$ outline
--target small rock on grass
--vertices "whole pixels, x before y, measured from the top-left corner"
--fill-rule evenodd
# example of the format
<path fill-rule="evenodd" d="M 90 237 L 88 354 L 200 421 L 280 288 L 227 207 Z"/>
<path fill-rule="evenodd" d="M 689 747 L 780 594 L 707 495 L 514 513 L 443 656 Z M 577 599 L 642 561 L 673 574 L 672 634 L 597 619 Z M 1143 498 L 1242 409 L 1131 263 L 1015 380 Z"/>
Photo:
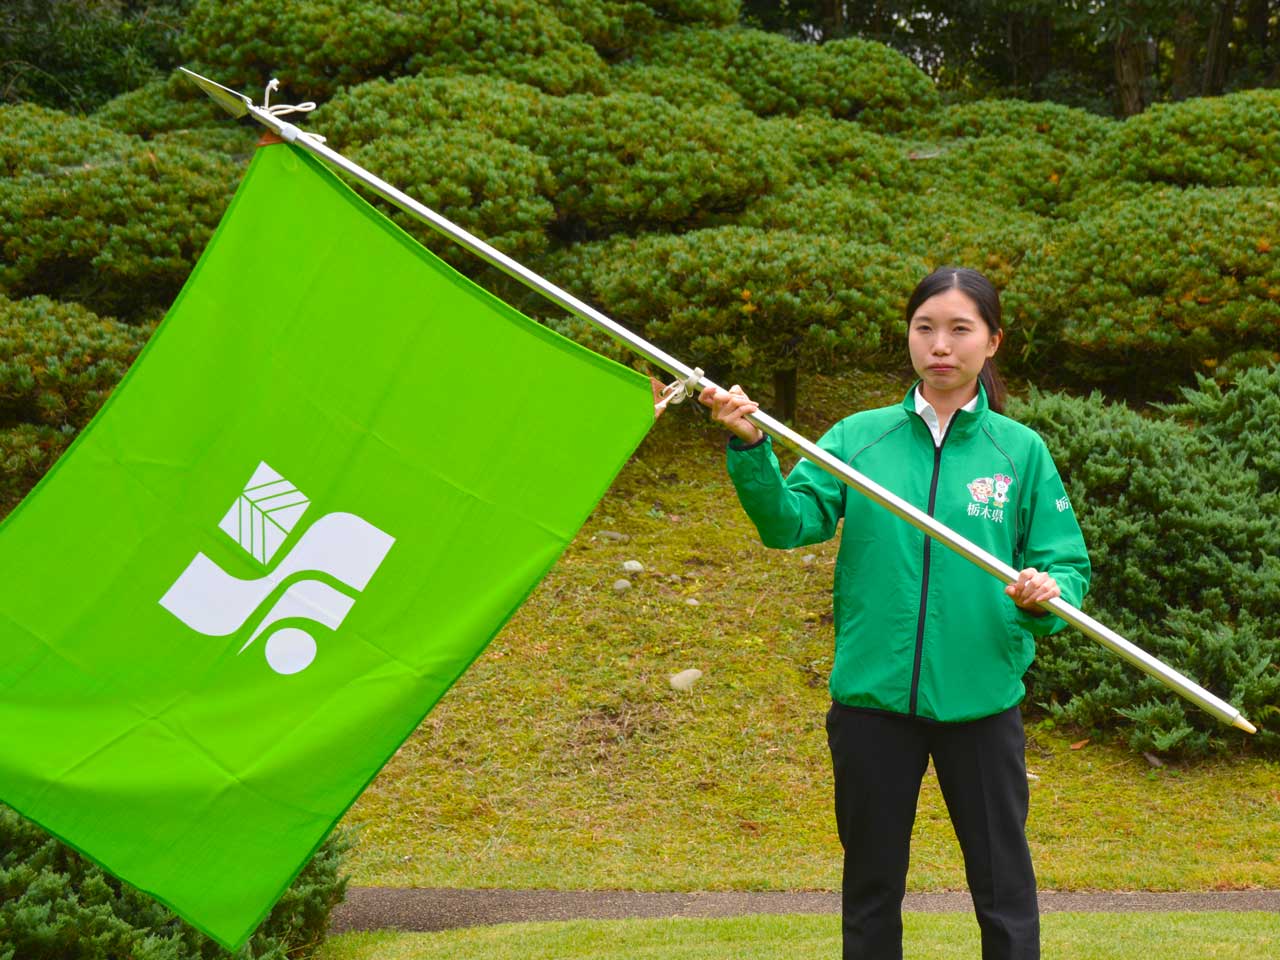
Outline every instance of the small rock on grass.
<path fill-rule="evenodd" d="M 690 597 L 685 600 L 685 604 L 692 607 L 696 607 L 700 605 L 700 601 L 692 597 Z"/>
<path fill-rule="evenodd" d="M 616 543 L 625 543 L 630 541 L 630 536 L 616 531 L 604 530 L 595 534 L 601 539 Z"/>
<path fill-rule="evenodd" d="M 806 565 L 811 565 L 815 562 L 816 558 L 816 554 L 807 554 L 801 557 L 801 562 Z"/>
<path fill-rule="evenodd" d="M 702 671 L 695 668 L 690 668 L 670 676 L 669 681 L 671 687 L 676 690 L 686 692 L 690 690 L 696 681 L 702 677 Z"/>
<path fill-rule="evenodd" d="M 643 564 L 635 560 L 626 560 L 622 566 L 624 571 L 628 573 L 638 573 L 643 572 L 644 569 Z"/>
<path fill-rule="evenodd" d="M 620 594 L 627 592 L 633 587 L 630 581 L 624 578 L 620 578 L 614 582 L 613 587 L 614 592 Z"/>

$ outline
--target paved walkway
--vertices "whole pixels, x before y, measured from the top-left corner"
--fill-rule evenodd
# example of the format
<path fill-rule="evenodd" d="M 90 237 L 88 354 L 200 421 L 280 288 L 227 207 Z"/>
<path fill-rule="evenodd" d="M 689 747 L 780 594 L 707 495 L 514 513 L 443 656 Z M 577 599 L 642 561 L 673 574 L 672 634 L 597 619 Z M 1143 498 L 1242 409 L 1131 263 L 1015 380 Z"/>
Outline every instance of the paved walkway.
<path fill-rule="evenodd" d="M 839 894 L 828 892 L 733 892 L 647 893 L 620 891 L 417 889 L 352 887 L 333 915 L 332 932 L 385 929 L 427 931 L 510 922 L 679 917 L 697 918 L 768 914 L 838 914 L 840 907 Z M 1039 892 L 1041 912 L 1264 911 L 1280 914 L 1280 891 L 1251 890 L 1195 893 L 1101 892 Z M 967 893 L 908 894 L 903 908 L 912 912 L 969 912 L 972 904 Z"/>

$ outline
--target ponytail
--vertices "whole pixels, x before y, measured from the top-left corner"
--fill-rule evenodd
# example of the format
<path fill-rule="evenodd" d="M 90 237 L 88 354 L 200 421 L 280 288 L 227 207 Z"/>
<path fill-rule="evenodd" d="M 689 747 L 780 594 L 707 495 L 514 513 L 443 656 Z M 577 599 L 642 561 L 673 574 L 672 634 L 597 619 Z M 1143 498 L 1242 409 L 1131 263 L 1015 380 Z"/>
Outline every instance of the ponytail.
<path fill-rule="evenodd" d="M 979 380 L 986 392 L 989 409 L 1003 415 L 1007 398 L 1007 390 L 996 366 L 993 358 L 987 358 L 979 375 Z"/>

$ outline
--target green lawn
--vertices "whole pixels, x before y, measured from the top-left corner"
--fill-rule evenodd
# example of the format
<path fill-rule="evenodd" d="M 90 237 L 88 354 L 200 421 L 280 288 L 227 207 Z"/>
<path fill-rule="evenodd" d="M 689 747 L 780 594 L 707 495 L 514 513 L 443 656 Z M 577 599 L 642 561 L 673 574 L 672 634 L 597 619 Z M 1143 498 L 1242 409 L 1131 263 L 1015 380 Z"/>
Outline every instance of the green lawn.
<path fill-rule="evenodd" d="M 839 920 L 833 916 L 756 916 L 743 918 L 699 920 L 683 919 L 611 921 L 505 925 L 431 934 L 378 933 L 345 935 L 329 939 L 317 960 L 648 960 L 822 960 L 839 955 Z M 1042 917 L 1042 947 L 1044 960 L 1203 960 L 1208 957 L 1235 960 L 1273 960 L 1280 945 L 1280 919 L 1265 913 L 1159 913 L 1151 914 L 1052 914 Z M 909 914 L 905 916 L 904 956 L 932 960 L 970 960 L 980 953 L 977 925 L 971 917 L 952 914 Z"/>
<path fill-rule="evenodd" d="M 657 426 L 560 562 L 491 646 L 390 762 L 345 819 L 362 830 L 349 864 L 357 885 L 690 889 L 835 889 L 841 856 L 830 815 L 829 763 L 823 726 L 829 663 L 833 544 L 782 552 L 762 548 L 723 474 L 723 436 L 685 409 L 674 408 Z M 1239 756 L 1191 767 L 1153 769 L 1142 757 L 1096 741 L 1073 751 L 1083 732 L 1054 730 L 1033 718 L 1027 761 L 1035 775 L 1029 831 L 1042 888 L 1174 890 L 1280 887 L 1280 764 Z M 913 852 L 911 887 L 916 890 L 964 888 L 962 865 L 933 777 L 925 783 Z M 814 409 L 847 410 L 899 397 L 903 385 L 883 378 L 856 377 L 805 384 Z M 688 694 L 671 690 L 667 677 L 692 666 L 706 674 Z M 629 592 L 612 591 L 624 560 L 645 564 Z M 826 424 L 802 417 L 801 430 L 816 437 Z M 605 530 L 631 537 L 621 545 L 599 536 Z"/>

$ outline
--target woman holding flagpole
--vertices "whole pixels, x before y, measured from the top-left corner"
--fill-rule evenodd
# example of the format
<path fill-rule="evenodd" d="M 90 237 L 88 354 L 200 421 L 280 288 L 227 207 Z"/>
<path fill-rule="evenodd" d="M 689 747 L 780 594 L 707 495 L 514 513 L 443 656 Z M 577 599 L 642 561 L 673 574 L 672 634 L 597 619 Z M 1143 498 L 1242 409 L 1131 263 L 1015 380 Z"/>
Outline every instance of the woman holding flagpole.
<path fill-rule="evenodd" d="M 837 829 L 844 849 L 842 923 L 845 960 L 899 960 L 902 956 L 901 904 L 905 893 L 910 839 L 921 781 L 931 757 L 961 849 L 981 932 L 983 958 L 1039 958 L 1039 925 L 1036 886 L 1025 830 L 1029 802 L 1020 703 L 1026 693 L 1022 678 L 1034 657 L 1034 638 L 1057 631 L 1064 623 L 1038 606 L 1059 595 L 1078 607 L 1088 587 L 1091 565 L 1059 473 L 1039 435 L 1003 415 L 1005 392 L 993 362 L 1003 338 L 999 294 L 986 278 L 974 270 L 944 266 L 923 279 L 908 300 L 905 314 L 911 363 L 918 378 L 901 404 L 854 414 L 835 424 L 818 445 L 1022 572 L 1008 588 L 864 497 L 847 496 L 847 486 L 804 459 L 784 479 L 768 438 L 746 417 L 759 408 L 739 387 L 705 389 L 699 398 L 731 433 L 727 466 L 741 502 L 768 547 L 789 548 L 831 539 L 844 519 L 834 582 L 835 648 L 827 729 L 833 764 Z"/>

